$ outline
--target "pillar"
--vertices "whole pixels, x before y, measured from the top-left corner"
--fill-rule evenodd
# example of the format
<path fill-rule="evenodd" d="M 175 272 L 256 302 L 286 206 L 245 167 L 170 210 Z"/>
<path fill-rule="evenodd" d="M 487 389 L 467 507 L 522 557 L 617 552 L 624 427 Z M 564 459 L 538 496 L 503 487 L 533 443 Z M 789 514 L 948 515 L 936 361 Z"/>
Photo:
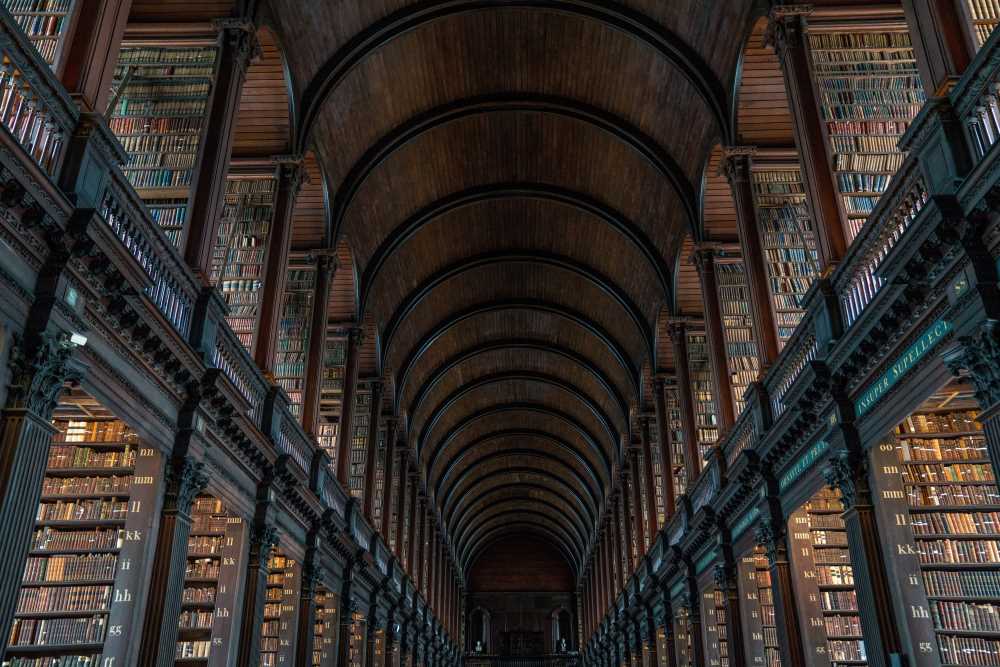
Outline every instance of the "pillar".
<path fill-rule="evenodd" d="M 65 89 L 80 106 L 83 111 L 104 114 L 109 102 L 112 80 L 132 3 L 132 0 L 78 0 L 74 9 L 74 17 L 64 36 L 63 52 L 57 65 L 57 72 Z"/>
<path fill-rule="evenodd" d="M 887 667 L 905 662 L 898 625 L 894 616 L 891 591 L 868 479 L 868 457 L 859 447 L 834 453 L 822 472 L 829 485 L 839 489 L 845 510 L 842 516 L 845 524 L 863 635 L 865 639 L 866 655 L 869 667 Z M 854 431 L 850 425 L 843 425 L 844 431 Z"/>
<path fill-rule="evenodd" d="M 279 326 L 282 314 L 288 271 L 288 257 L 291 240 L 294 205 L 306 175 L 301 157 L 296 156 L 275 157 L 277 178 L 271 226 L 264 262 L 258 321 L 253 353 L 254 359 L 258 367 L 268 372 L 273 372 Z"/>
<path fill-rule="evenodd" d="M 966 9 L 961 6 L 963 0 L 901 0 L 914 48 L 918 67 L 926 94 L 930 97 L 945 95 L 969 65 L 974 54 L 974 38 L 971 34 L 964 19 Z"/>
<path fill-rule="evenodd" d="M 622 533 L 622 544 L 625 557 L 622 562 L 627 565 L 628 571 L 623 573 L 622 587 L 636 567 L 635 554 L 633 547 L 633 527 L 632 504 L 629 492 L 630 475 L 626 466 L 621 477 L 621 493 L 619 497 L 620 518 Z M 628 460 L 635 455 L 626 449 L 625 455 Z M 632 482 L 633 489 L 637 487 L 639 480 L 635 477 Z M 638 512 L 641 505 L 637 505 Z"/>
<path fill-rule="evenodd" d="M 766 257 L 763 250 L 754 199 L 752 180 L 752 157 L 757 149 L 752 147 L 730 147 L 725 150 L 723 168 L 730 186 L 736 211 L 741 251 L 747 279 L 754 333 L 762 369 L 770 367 L 777 358 L 779 351 L 773 300 L 770 291 Z"/>
<path fill-rule="evenodd" d="M 187 561 L 188 542 L 191 530 L 191 508 L 196 497 L 207 485 L 208 477 L 203 471 L 203 464 L 188 457 L 186 452 L 188 443 L 196 428 L 197 399 L 193 406 L 189 404 L 182 413 L 180 430 L 175 443 L 175 453 L 167 463 L 164 475 L 164 500 L 160 514 L 147 595 L 137 664 L 144 667 L 166 667 L 173 664 L 179 628 L 176 619 L 180 618 Z"/>
<path fill-rule="evenodd" d="M 659 647 L 656 624 L 652 605 L 644 606 L 644 617 L 641 622 L 645 622 L 646 626 L 646 633 L 650 654 L 650 663 L 651 667 L 660 667 Z"/>
<path fill-rule="evenodd" d="M 268 571 L 268 563 L 272 548 L 277 542 L 277 533 L 273 525 L 267 522 L 264 516 L 267 511 L 259 499 L 257 514 L 250 532 L 246 585 L 243 599 L 238 647 L 237 667 L 253 667 L 260 663 L 260 633 L 263 619 Z M 269 489 L 258 490 L 258 498 L 269 493 Z"/>
<path fill-rule="evenodd" d="M 662 377 L 655 377 L 653 381 L 655 418 L 657 423 L 658 441 L 655 445 L 658 449 L 660 456 L 662 481 L 663 485 L 663 507 L 664 523 L 670 520 L 675 511 L 675 493 L 673 471 L 673 460 L 671 454 L 671 431 L 665 405 L 665 383 Z M 675 365 L 678 365 L 675 356 Z"/>
<path fill-rule="evenodd" d="M 397 450 L 399 459 L 398 463 L 399 473 L 398 473 L 400 489 L 396 501 L 396 509 L 393 528 L 395 537 L 394 540 L 396 547 L 396 556 L 402 565 L 405 561 L 403 543 L 404 536 L 403 531 L 405 506 L 408 489 L 408 483 L 409 479 L 408 470 L 408 451 L 404 446 L 400 446 L 396 448 Z"/>
<path fill-rule="evenodd" d="M 212 253 L 218 230 L 231 155 L 233 134 L 238 107 L 249 64 L 259 51 L 255 26 L 249 21 L 238 19 L 224 19 L 216 22 L 219 32 L 219 46 L 216 75 L 206 113 L 204 128 L 205 141 L 201 142 L 192 181 L 189 216 L 184 243 L 184 257 L 189 266 L 200 276 L 204 284 L 209 284 Z"/>
<path fill-rule="evenodd" d="M 337 479 L 345 489 L 349 488 L 351 446 L 353 435 L 353 419 L 355 396 L 357 385 L 360 351 L 364 336 L 362 328 L 350 328 L 348 335 L 348 344 L 346 352 L 342 399 L 341 418 L 338 433 L 337 444 L 338 448 L 337 459 Z"/>
<path fill-rule="evenodd" d="M 315 438 L 318 428 L 322 382 L 325 360 L 327 324 L 327 310 L 331 286 L 336 267 L 336 257 L 327 253 L 317 257 L 316 276 L 312 304 L 309 333 L 309 342 L 305 375 L 305 388 L 303 400 L 302 424 L 307 433 Z"/>
<path fill-rule="evenodd" d="M 322 567 L 318 561 L 319 529 L 313 528 L 307 538 L 307 545 L 301 573 L 301 582 L 299 599 L 296 648 L 295 655 L 295 667 L 312 667 L 313 651 L 315 647 L 315 633 L 316 613 L 315 596 L 316 588 L 322 577 Z"/>
<path fill-rule="evenodd" d="M 353 614 L 357 610 L 353 598 L 353 581 L 356 564 L 351 558 L 344 565 L 342 583 L 340 595 L 340 610 L 338 622 L 337 657 L 337 667 L 349 667 L 351 663 L 350 658 L 350 641 L 353 622 Z"/>
<path fill-rule="evenodd" d="M 806 30 L 810 5 L 793 5 L 786 7 L 779 6 L 772 8 L 766 41 L 774 47 L 782 69 L 792 117 L 795 141 L 799 154 L 810 212 L 815 228 L 821 272 L 840 262 L 846 252 L 847 238 L 840 210 L 840 204 L 815 89 L 810 69 Z"/>
<path fill-rule="evenodd" d="M 406 561 L 408 573 L 412 581 L 415 581 L 414 572 L 414 565 L 416 557 L 417 515 L 417 499 L 419 480 L 416 471 L 411 471 L 409 476 L 410 482 L 409 523 L 407 541 L 407 556 Z"/>
<path fill-rule="evenodd" d="M 396 437 L 399 420 L 392 416 L 386 422 L 386 441 L 384 459 L 384 469 L 382 509 L 380 532 L 387 543 L 394 534 L 394 512 L 395 486 L 394 479 L 397 452 L 396 443 Z M 400 475 L 400 485 L 404 478 Z"/>
<path fill-rule="evenodd" d="M 375 486 L 376 464 L 379 432 L 381 425 L 382 404 L 384 385 L 381 381 L 370 382 L 371 402 L 368 436 L 364 477 L 363 512 L 375 529 L 373 514 L 375 493 Z M 383 490 L 391 486 L 391 480 L 383 478 Z M 390 448 L 387 441 L 386 446 L 386 454 L 387 458 Z M 386 508 L 383 504 L 383 515 Z M 384 465 L 383 473 L 387 470 Z"/>
<path fill-rule="evenodd" d="M 664 650 L 666 659 L 667 667 L 677 667 L 677 660 L 676 643 L 674 631 L 673 620 L 672 602 L 669 591 L 667 586 L 661 584 L 660 593 L 664 610 L 664 626 L 663 628 L 665 637 Z"/>
<path fill-rule="evenodd" d="M 377 638 L 377 617 L 378 591 L 376 590 L 372 595 L 367 616 L 365 643 L 366 641 L 365 659 L 364 661 L 365 667 L 375 667 L 375 650 Z"/>
<path fill-rule="evenodd" d="M 687 475 L 687 487 L 691 488 L 700 473 L 701 463 L 697 439 L 697 432 L 690 375 L 688 364 L 687 327 L 684 322 L 671 322 L 669 326 L 669 335 L 672 343 L 677 377 L 677 386 L 682 429 L 683 428 L 686 453 L 685 463 Z"/>
<path fill-rule="evenodd" d="M 726 635 L 729 664 L 734 665 L 749 665 L 746 659 L 741 616 L 736 564 L 730 557 L 731 550 L 728 545 L 722 545 L 720 550 L 724 553 L 723 560 L 715 566 L 714 575 L 716 586 L 723 594 L 726 617 Z"/>
<path fill-rule="evenodd" d="M 655 525 L 655 509 L 654 505 L 655 489 L 652 483 L 651 465 L 644 466 L 647 476 L 640 473 L 640 453 L 638 448 L 631 448 L 630 453 L 630 466 L 632 485 L 632 505 L 635 509 L 635 523 L 634 532 L 636 536 L 637 553 L 640 558 L 645 552 L 647 548 L 646 518 L 644 518 L 644 512 L 653 517 L 652 521 Z M 648 423 L 645 444 L 641 447 L 648 462 Z M 643 488 L 644 484 L 647 490 L 646 494 L 647 502 L 643 501 Z M 633 571 L 637 564 L 633 563 Z"/>
<path fill-rule="evenodd" d="M 805 667 L 807 663 L 801 639 L 802 633 L 799 623 L 789 556 L 787 530 L 776 495 L 771 495 L 756 528 L 755 541 L 764 547 L 769 565 L 776 629 L 779 641 L 782 667 Z"/>
<path fill-rule="evenodd" d="M 734 401 L 729 372 L 721 305 L 719 298 L 715 266 L 716 249 L 706 246 L 697 248 L 693 257 L 699 275 L 704 308 L 706 335 L 713 380 L 713 388 L 721 435 L 726 434 L 732 427 L 735 421 Z"/>

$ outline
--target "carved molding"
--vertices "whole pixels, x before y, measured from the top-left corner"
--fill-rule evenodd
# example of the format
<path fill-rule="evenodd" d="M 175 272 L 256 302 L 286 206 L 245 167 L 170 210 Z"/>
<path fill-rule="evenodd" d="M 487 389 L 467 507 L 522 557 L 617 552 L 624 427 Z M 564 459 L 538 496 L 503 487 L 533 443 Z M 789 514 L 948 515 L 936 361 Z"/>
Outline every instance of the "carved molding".
<path fill-rule="evenodd" d="M 996 320 L 988 320 L 981 326 L 980 331 L 973 335 L 960 338 L 958 348 L 946 356 L 944 360 L 949 369 L 956 374 L 962 370 L 966 371 L 975 388 L 976 398 L 985 411 L 1000 402 L 1000 331 Z"/>
<path fill-rule="evenodd" d="M 75 347 L 65 336 L 56 337 L 49 334 L 43 334 L 33 349 L 28 349 L 23 339 L 15 335 L 10 356 L 9 367 L 11 379 L 6 404 L 8 408 L 25 409 L 47 421 L 56 405 L 60 391 L 67 380 L 76 379 L 74 373 L 69 367 L 69 361 Z"/>

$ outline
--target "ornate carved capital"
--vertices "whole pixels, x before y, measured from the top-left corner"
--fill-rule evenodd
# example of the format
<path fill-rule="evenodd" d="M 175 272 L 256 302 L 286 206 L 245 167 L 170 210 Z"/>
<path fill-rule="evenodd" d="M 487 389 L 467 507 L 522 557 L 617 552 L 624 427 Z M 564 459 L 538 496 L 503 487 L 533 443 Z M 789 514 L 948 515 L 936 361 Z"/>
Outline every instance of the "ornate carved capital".
<path fill-rule="evenodd" d="M 953 374 L 965 370 L 976 389 L 976 397 L 982 408 L 987 410 L 1000 403 L 1000 327 L 996 320 L 987 320 L 982 326 L 979 332 L 971 336 L 962 337 L 959 341 L 959 346 L 943 359 Z"/>
<path fill-rule="evenodd" d="M 787 548 L 785 542 L 785 533 L 783 527 L 768 519 L 764 519 L 755 527 L 755 541 L 764 548 L 770 565 L 774 565 L 777 562 L 785 560 L 787 556 Z"/>
<path fill-rule="evenodd" d="M 686 337 L 688 326 L 686 322 L 682 321 L 670 321 L 667 326 L 668 332 L 668 337 L 673 341 L 686 341 Z M 664 381 L 660 380 L 662 386 L 663 382 Z"/>
<path fill-rule="evenodd" d="M 792 4 L 773 7 L 769 14 L 769 23 L 764 36 L 764 45 L 773 47 L 782 60 L 788 48 L 797 48 L 804 43 L 808 15 L 812 13 L 814 6 L 806 4 Z"/>
<path fill-rule="evenodd" d="M 24 409 L 45 420 L 49 419 L 56 405 L 60 391 L 67 380 L 75 379 L 74 374 L 67 366 L 75 346 L 67 337 L 55 337 L 44 333 L 35 345 L 31 346 L 15 335 L 12 347 L 9 365 L 11 377 L 6 404 L 8 408 Z"/>
<path fill-rule="evenodd" d="M 718 253 L 718 249 L 712 245 L 707 244 L 703 245 L 699 245 L 694 251 L 691 256 L 691 260 L 698 270 L 699 274 L 707 272 L 713 272 L 715 268 L 715 259 Z"/>
<path fill-rule="evenodd" d="M 324 568 L 319 564 L 315 562 L 311 559 L 307 559 L 303 566 L 301 574 L 301 579 L 303 587 L 307 587 L 311 590 L 315 589 L 317 585 L 321 583 L 324 575 Z"/>
<path fill-rule="evenodd" d="M 753 146 L 732 146 L 724 148 L 723 157 L 720 166 L 720 172 L 725 176 L 732 187 L 737 183 L 750 183 L 752 159 L 757 152 L 757 148 Z"/>
<path fill-rule="evenodd" d="M 352 327 L 348 332 L 348 337 L 349 343 L 357 346 L 361 346 L 365 339 L 365 333 L 363 328 L 359 327 Z"/>
<path fill-rule="evenodd" d="M 319 254 L 316 258 L 317 271 L 322 274 L 326 274 L 327 277 L 335 272 L 338 267 L 338 262 L 336 256 L 332 254 L 325 254 Z"/>
<path fill-rule="evenodd" d="M 852 456 L 848 451 L 840 451 L 831 456 L 822 471 L 824 479 L 831 488 L 839 489 L 841 496 L 841 500 L 845 508 L 850 508 L 860 504 L 870 504 L 870 500 L 867 482 L 867 467 L 866 458 L 862 456 Z"/>
<path fill-rule="evenodd" d="M 733 580 L 731 568 L 727 567 L 724 563 L 716 563 L 713 570 L 713 576 L 716 587 L 721 590 L 725 591 L 730 589 L 732 580 Z"/>
<path fill-rule="evenodd" d="M 256 27 L 252 22 L 242 19 L 225 18 L 213 20 L 213 25 L 219 33 L 224 43 L 232 49 L 233 64 L 243 78 L 245 78 L 250 65 L 262 56 L 262 50 L 258 40 Z"/>
<path fill-rule="evenodd" d="M 298 194 L 304 184 L 309 182 L 309 175 L 305 169 L 303 156 L 299 155 L 280 155 L 271 157 L 271 162 L 277 166 L 277 174 L 279 183 L 279 187 L 284 187 L 289 188 L 292 193 Z"/>
<path fill-rule="evenodd" d="M 175 509 L 185 515 L 189 514 L 194 500 L 207 486 L 210 477 L 204 472 L 204 463 L 194 461 L 186 456 L 179 460 L 169 462 L 165 471 L 165 485 L 167 497 L 171 500 Z"/>
<path fill-rule="evenodd" d="M 253 526 L 250 533 L 250 545 L 251 551 L 257 551 L 263 560 L 269 556 L 272 549 L 278 542 L 277 528 L 269 523 L 264 523 L 266 524 Z"/>

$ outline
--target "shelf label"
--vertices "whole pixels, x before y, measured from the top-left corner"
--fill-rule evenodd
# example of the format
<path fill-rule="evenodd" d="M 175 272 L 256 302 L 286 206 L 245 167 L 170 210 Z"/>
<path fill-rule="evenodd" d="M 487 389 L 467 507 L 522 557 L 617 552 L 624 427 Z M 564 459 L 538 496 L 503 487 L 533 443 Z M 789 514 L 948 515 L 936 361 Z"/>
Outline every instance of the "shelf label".
<path fill-rule="evenodd" d="M 793 464 L 781 477 L 779 481 L 779 491 L 784 491 L 789 487 L 819 459 L 829 448 L 829 443 L 824 440 L 820 440 L 807 450 L 800 459 Z"/>
<path fill-rule="evenodd" d="M 925 330 L 910 347 L 906 349 L 896 362 L 860 396 L 855 405 L 855 414 L 860 417 L 870 410 L 880 398 L 884 395 L 933 348 L 953 329 L 953 324 L 943 319 L 938 319 Z"/>

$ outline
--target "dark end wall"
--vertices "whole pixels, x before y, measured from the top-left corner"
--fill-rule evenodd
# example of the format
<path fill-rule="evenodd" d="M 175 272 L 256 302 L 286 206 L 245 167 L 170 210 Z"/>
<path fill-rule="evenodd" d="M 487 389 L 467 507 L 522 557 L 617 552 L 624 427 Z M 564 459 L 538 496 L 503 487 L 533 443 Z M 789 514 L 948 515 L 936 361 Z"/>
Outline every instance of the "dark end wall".
<path fill-rule="evenodd" d="M 559 551 L 546 542 L 528 537 L 514 537 L 503 539 L 488 546 L 469 570 L 469 591 L 473 593 L 480 592 L 570 592 L 575 588 L 572 570 Z"/>

